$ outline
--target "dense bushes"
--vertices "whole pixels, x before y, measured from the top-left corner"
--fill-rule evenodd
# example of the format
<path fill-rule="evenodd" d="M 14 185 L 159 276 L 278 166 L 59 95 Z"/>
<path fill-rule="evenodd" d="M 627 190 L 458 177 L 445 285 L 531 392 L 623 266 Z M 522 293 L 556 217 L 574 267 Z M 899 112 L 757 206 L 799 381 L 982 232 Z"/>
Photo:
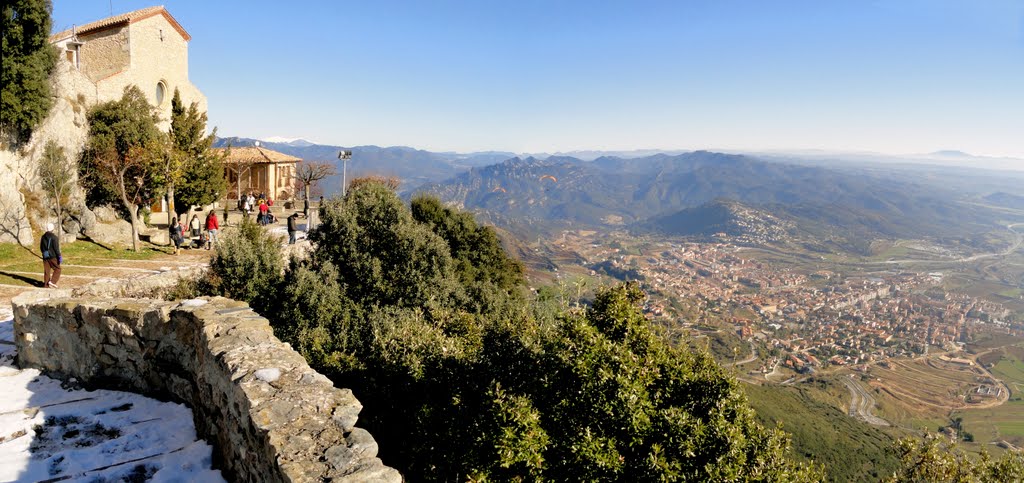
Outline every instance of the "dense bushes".
<path fill-rule="evenodd" d="M 1016 451 L 1008 451 L 999 459 L 992 459 L 983 448 L 980 458 L 974 460 L 954 444 L 938 436 L 929 436 L 923 440 L 905 439 L 899 441 L 895 449 L 901 463 L 901 468 L 886 481 L 893 482 L 926 482 L 941 483 L 968 482 L 991 483 L 1016 482 L 1024 481 L 1024 455 Z"/>
<path fill-rule="evenodd" d="M 277 292 L 281 284 L 283 265 L 280 254 L 280 239 L 266 232 L 250 219 L 246 217 L 232 236 L 225 236 L 218 242 L 215 255 L 211 260 L 211 275 L 205 283 L 208 287 L 204 291 L 248 302 L 256 310 L 267 313 L 280 305 L 271 302 L 280 295 Z"/>
<path fill-rule="evenodd" d="M 221 292 L 248 300 L 270 318 L 277 334 L 301 351 L 314 367 L 355 392 L 365 406 L 359 422 L 375 435 L 385 461 L 417 480 L 570 480 L 642 481 L 661 480 L 814 480 L 820 475 L 787 459 L 784 433 L 758 425 L 735 380 L 723 372 L 707 353 L 674 349 L 653 336 L 637 305 L 644 296 L 634 284 L 601 290 L 590 308 L 546 318 L 528 304 L 522 266 L 505 255 L 492 229 L 478 226 L 471 216 L 446 208 L 432 198 L 417 198 L 409 208 L 389 188 L 379 183 L 358 183 L 343 200 L 331 200 L 322 207 L 322 223 L 310 236 L 316 248 L 308 260 L 291 262 L 280 281 L 264 274 L 279 273 L 264 257 L 270 250 L 259 236 L 226 237 L 212 266 Z M 259 298 L 268 290 L 276 297 Z"/>

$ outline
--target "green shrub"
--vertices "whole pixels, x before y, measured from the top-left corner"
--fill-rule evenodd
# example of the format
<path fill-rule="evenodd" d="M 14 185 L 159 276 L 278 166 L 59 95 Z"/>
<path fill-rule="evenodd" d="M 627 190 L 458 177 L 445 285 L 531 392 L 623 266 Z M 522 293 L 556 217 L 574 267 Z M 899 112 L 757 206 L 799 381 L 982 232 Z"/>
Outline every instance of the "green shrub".
<path fill-rule="evenodd" d="M 897 443 L 895 450 L 901 461 L 901 468 L 887 480 L 891 482 L 932 482 L 936 483 L 971 482 L 987 483 L 1016 482 L 1024 481 L 1024 454 L 1013 451 L 1006 452 L 1002 458 L 995 460 L 983 449 L 981 457 L 975 460 L 968 456 L 955 444 L 945 441 L 940 436 L 930 435 L 922 440 L 904 439 Z"/>
<path fill-rule="evenodd" d="M 570 481 L 593 480 L 616 481 L 807 481 L 821 478 L 816 469 L 791 462 L 785 433 L 760 426 L 737 384 L 707 353 L 676 350 L 654 336 L 638 305 L 646 297 L 635 284 L 600 290 L 591 308 L 562 313 L 551 320 L 538 321 L 523 295 L 525 284 L 520 265 L 502 252 L 492 230 L 480 228 L 467 215 L 450 210 L 429 199 L 417 198 L 411 210 L 385 184 L 370 181 L 353 184 L 345 199 L 325 202 L 321 224 L 310 236 L 315 248 L 308 261 L 292 261 L 280 281 L 242 275 L 279 273 L 265 265 L 262 237 L 248 234 L 251 224 L 222 246 L 212 266 L 224 293 L 249 300 L 263 293 L 264 287 L 278 282 L 278 305 L 264 306 L 277 335 L 297 348 L 317 370 L 326 372 L 339 386 L 351 388 L 364 405 L 359 424 L 369 430 L 380 445 L 382 459 L 414 479 L 426 481 Z"/>
<path fill-rule="evenodd" d="M 262 313 L 271 313 L 277 306 L 275 302 L 283 275 L 284 264 L 281 257 L 281 239 L 265 231 L 254 222 L 246 219 L 239 226 L 237 230 L 227 232 L 221 237 L 210 263 L 211 276 L 209 292 L 238 300 L 247 301 L 253 308 Z"/>

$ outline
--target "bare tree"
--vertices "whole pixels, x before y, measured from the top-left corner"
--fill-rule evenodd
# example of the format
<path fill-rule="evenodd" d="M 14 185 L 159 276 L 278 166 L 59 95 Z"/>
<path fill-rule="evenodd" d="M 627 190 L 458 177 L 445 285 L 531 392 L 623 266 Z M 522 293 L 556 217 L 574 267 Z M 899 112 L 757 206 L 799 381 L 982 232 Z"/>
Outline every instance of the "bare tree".
<path fill-rule="evenodd" d="M 24 206 L 15 199 L 4 197 L 0 197 L 0 239 L 9 238 L 18 244 L 18 246 L 35 255 L 34 251 L 23 243 L 27 239 L 31 239 L 31 228 L 27 220 Z"/>
<path fill-rule="evenodd" d="M 251 180 L 251 171 L 255 164 L 253 161 L 233 160 L 229 161 L 231 146 L 229 145 L 223 159 L 223 165 L 235 179 L 236 185 L 236 199 L 241 199 L 242 181 L 242 176 L 245 175 Z"/>
<path fill-rule="evenodd" d="M 64 204 L 73 186 L 73 169 L 68 160 L 64 148 L 56 144 L 52 139 L 45 144 L 43 155 L 38 168 L 38 173 L 44 191 L 52 202 L 57 220 L 56 224 L 58 238 L 63 235 Z"/>
<path fill-rule="evenodd" d="M 116 152 L 110 151 L 103 153 L 95 159 L 96 166 L 101 177 L 111 183 L 115 193 L 128 213 L 130 218 L 132 234 L 132 246 L 134 251 L 140 251 L 139 238 L 139 205 L 149 205 L 153 200 L 154 194 L 153 175 L 158 168 L 154 158 L 160 157 L 162 153 L 155 153 L 143 147 L 134 147 L 124 156 L 120 156 Z"/>
<path fill-rule="evenodd" d="M 308 200 L 310 197 L 310 191 L 318 182 L 329 176 L 337 174 L 335 167 L 331 164 L 326 162 L 320 162 L 302 161 L 296 167 L 293 176 L 302 190 L 304 195 L 304 199 Z"/>

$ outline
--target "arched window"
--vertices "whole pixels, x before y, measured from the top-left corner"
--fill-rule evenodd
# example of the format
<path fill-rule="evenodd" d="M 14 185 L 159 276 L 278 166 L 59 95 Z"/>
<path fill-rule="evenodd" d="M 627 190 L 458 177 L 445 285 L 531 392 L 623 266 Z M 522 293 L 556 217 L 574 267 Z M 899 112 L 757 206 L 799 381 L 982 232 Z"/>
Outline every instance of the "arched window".
<path fill-rule="evenodd" d="M 156 102 L 157 106 L 162 105 L 165 97 L 166 91 L 166 87 L 163 81 L 158 81 L 156 88 Z"/>

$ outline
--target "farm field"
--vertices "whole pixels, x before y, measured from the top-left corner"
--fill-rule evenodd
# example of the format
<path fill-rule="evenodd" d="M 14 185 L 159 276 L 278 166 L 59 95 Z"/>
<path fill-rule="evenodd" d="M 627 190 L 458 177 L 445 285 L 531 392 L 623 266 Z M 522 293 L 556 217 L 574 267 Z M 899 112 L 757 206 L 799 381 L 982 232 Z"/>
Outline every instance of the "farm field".
<path fill-rule="evenodd" d="M 1024 342 L 992 351 L 979 358 L 992 364 L 991 372 L 1008 386 L 1010 391 L 1009 400 L 1006 404 L 991 408 L 962 411 L 965 429 L 974 433 L 977 440 L 983 442 L 1006 441 L 1018 447 L 1024 446 Z"/>
<path fill-rule="evenodd" d="M 961 409 L 994 405 L 1006 400 L 1007 396 L 1001 384 L 991 378 L 985 370 L 978 367 L 944 361 L 933 357 L 908 360 L 894 360 L 889 362 L 887 368 L 877 364 L 870 369 L 870 385 L 913 412 L 927 412 L 944 413 L 954 409 Z"/>

